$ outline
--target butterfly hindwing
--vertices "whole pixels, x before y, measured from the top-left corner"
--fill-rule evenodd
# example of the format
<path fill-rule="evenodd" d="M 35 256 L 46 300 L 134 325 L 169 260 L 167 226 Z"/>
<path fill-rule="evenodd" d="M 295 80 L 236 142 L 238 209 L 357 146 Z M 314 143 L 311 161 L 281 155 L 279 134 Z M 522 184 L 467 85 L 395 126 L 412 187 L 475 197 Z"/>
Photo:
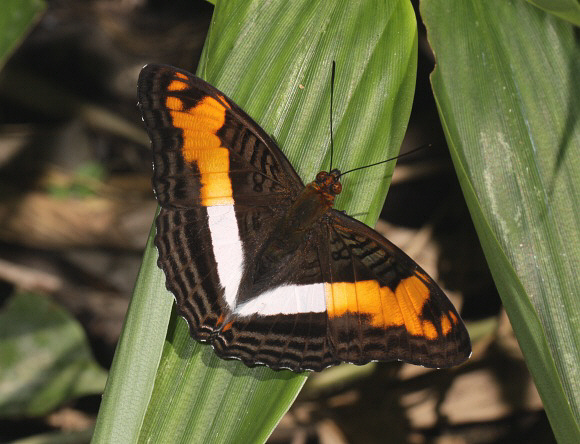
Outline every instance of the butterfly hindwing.
<path fill-rule="evenodd" d="M 303 243 L 296 251 L 281 264 L 277 264 L 277 272 L 274 279 L 268 281 L 268 286 L 264 289 L 259 278 L 250 276 L 246 281 L 255 283 L 252 287 L 241 291 L 237 306 L 229 320 L 218 332 L 213 343 L 216 353 L 223 357 L 235 357 L 241 359 L 250 366 L 260 363 L 275 369 L 287 368 L 295 371 L 312 370 L 319 371 L 329 366 L 339 363 L 332 342 L 328 335 L 328 322 L 325 287 L 319 247 L 325 236 L 322 226 L 312 232 L 308 241 Z M 255 270 L 259 270 L 259 264 L 268 245 L 261 245 L 254 257 Z"/>
<path fill-rule="evenodd" d="M 268 315 L 238 315 L 221 329 L 213 343 L 216 353 L 223 357 L 235 357 L 240 359 L 249 366 L 264 364 L 274 369 L 290 369 L 294 371 L 300 371 L 311 370 L 318 371 L 340 362 L 336 357 L 332 346 L 327 337 L 327 317 L 325 312 L 302 312 L 298 313 L 283 313 Z M 304 297 L 303 291 L 297 289 L 296 297 Z M 290 291 L 286 290 L 284 296 L 291 297 Z"/>
<path fill-rule="evenodd" d="M 396 246 L 365 225 L 333 209 L 329 230 L 329 246 L 331 291 L 327 301 L 330 335 L 336 347 L 337 357 L 341 360 L 360 364 L 373 360 L 387 361 L 399 360 L 429 367 L 447 367 L 462 362 L 470 355 L 471 349 L 468 335 L 455 309 L 438 286 L 421 268 Z"/>
<path fill-rule="evenodd" d="M 220 280 L 216 266 L 208 223 L 208 216 L 206 208 L 202 207 L 191 209 L 175 209 L 162 207 L 156 220 L 156 230 L 155 243 L 159 253 L 158 266 L 165 271 L 167 288 L 174 294 L 180 314 L 188 321 L 191 335 L 196 339 L 204 341 L 208 340 L 218 326 L 218 321 L 227 311 L 227 307 L 223 300 L 223 292 L 220 288 Z"/>

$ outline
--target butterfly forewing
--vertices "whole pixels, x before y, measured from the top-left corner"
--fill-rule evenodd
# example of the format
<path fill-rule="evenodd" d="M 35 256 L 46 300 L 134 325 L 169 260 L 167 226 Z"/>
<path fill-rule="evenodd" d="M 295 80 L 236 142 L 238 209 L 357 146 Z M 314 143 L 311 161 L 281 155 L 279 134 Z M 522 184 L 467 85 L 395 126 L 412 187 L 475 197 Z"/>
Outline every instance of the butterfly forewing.
<path fill-rule="evenodd" d="M 299 177 L 268 135 L 248 116 L 230 100 L 206 82 L 188 73 L 169 66 L 147 65 L 140 74 L 138 93 L 141 111 L 152 142 L 154 161 L 154 172 L 153 183 L 158 201 L 162 206 L 189 207 L 196 205 L 211 206 L 233 203 L 232 186 L 236 188 L 237 203 L 268 204 L 270 196 L 294 197 L 303 185 Z"/>

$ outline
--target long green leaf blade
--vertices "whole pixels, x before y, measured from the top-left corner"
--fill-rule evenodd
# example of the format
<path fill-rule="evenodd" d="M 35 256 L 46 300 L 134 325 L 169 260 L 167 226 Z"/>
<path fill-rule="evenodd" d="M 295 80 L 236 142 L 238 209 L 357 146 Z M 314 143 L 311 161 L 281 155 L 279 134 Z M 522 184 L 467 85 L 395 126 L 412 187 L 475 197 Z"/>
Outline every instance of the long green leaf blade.
<path fill-rule="evenodd" d="M 333 122 L 335 130 L 335 166 L 344 170 L 390 157 L 398 151 L 410 111 L 415 80 L 417 41 L 415 16 L 407 1 L 367 1 L 355 3 L 347 1 L 313 2 L 293 1 L 291 9 L 286 1 L 219 2 L 216 7 L 198 73 L 233 99 L 275 138 L 305 181 L 312 180 L 318 170 L 329 167 L 330 62 L 336 59 L 337 69 Z M 134 334 L 147 334 L 147 328 L 138 325 L 139 313 L 132 313 L 133 308 L 154 304 L 153 311 L 169 313 L 166 305 L 174 300 L 163 286 L 164 276 L 155 263 L 155 255 L 148 249 L 111 374 L 110 393 L 104 393 L 104 410 L 100 412 L 94 442 L 229 442 L 263 442 L 295 398 L 306 377 L 286 371 L 277 372 L 261 367 L 250 369 L 239 362 L 219 360 L 210 347 L 196 343 L 189 337 L 184 320 L 172 316 L 162 353 L 157 340 L 151 338 L 141 347 Z M 347 175 L 343 184 L 346 190 L 336 205 L 368 223 L 374 223 L 380 210 L 394 165 L 390 164 Z M 148 297 L 146 304 L 138 301 L 142 291 L 147 295 L 156 294 L 160 302 Z M 132 384 L 130 379 L 138 371 L 149 375 Z M 153 388 L 142 387 L 157 370 Z M 150 283 L 141 284 L 146 276 Z"/>
<path fill-rule="evenodd" d="M 578 209 L 580 198 L 580 104 L 579 100 L 580 51 L 572 26 L 550 16 L 524 2 L 514 1 L 427 1 L 422 2 L 422 12 L 437 62 L 432 82 L 441 117 L 459 178 L 494 278 L 559 442 L 578 442 L 580 410 L 580 267 L 580 219 Z"/>
<path fill-rule="evenodd" d="M 132 298 L 117 347 L 98 415 L 92 442 L 100 443 L 123 442 L 129 443 L 136 441 L 152 392 L 158 364 L 164 343 L 172 305 L 171 299 L 159 296 L 166 293 L 164 286 L 164 276 L 157 271 L 156 261 L 157 253 L 152 243 L 152 235 L 150 234 Z"/>
<path fill-rule="evenodd" d="M 558 17 L 568 21 L 580 27 L 580 3 L 576 0 L 527 0 L 532 4 Z"/>

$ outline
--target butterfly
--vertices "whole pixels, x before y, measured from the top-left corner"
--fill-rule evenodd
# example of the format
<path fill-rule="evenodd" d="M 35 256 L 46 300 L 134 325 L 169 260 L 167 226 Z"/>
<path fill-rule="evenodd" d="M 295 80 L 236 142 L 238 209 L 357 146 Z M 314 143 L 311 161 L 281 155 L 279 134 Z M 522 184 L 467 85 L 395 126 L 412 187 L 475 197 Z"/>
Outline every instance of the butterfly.
<path fill-rule="evenodd" d="M 318 173 L 314 181 L 305 185 L 276 143 L 259 125 L 223 93 L 191 73 L 165 65 L 145 65 L 140 74 L 138 84 L 139 107 L 152 143 L 154 171 L 152 183 L 160 208 L 156 223 L 155 244 L 159 252 L 158 265 L 165 273 L 167 289 L 175 296 L 178 312 L 188 323 L 192 338 L 210 343 L 218 357 L 239 359 L 249 366 L 263 364 L 275 370 L 318 371 L 345 361 L 361 365 L 373 361 L 399 360 L 428 367 L 448 367 L 462 363 L 471 353 L 470 337 L 459 315 L 438 285 L 409 257 L 379 233 L 332 207 L 335 198 L 342 190 L 340 170 Z"/>

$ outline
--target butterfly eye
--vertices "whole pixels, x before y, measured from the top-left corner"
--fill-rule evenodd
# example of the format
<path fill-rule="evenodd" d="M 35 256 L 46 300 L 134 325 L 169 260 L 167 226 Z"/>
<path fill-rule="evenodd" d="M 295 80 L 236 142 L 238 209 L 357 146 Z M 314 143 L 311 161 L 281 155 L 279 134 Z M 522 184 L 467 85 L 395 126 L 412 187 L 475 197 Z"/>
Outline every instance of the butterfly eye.
<path fill-rule="evenodd" d="M 321 183 L 324 181 L 327 175 L 327 173 L 323 171 L 320 171 L 316 176 L 316 182 Z"/>
<path fill-rule="evenodd" d="M 333 183 L 331 188 L 332 192 L 336 195 L 340 194 L 342 190 L 342 186 L 341 183 L 337 182 Z"/>

